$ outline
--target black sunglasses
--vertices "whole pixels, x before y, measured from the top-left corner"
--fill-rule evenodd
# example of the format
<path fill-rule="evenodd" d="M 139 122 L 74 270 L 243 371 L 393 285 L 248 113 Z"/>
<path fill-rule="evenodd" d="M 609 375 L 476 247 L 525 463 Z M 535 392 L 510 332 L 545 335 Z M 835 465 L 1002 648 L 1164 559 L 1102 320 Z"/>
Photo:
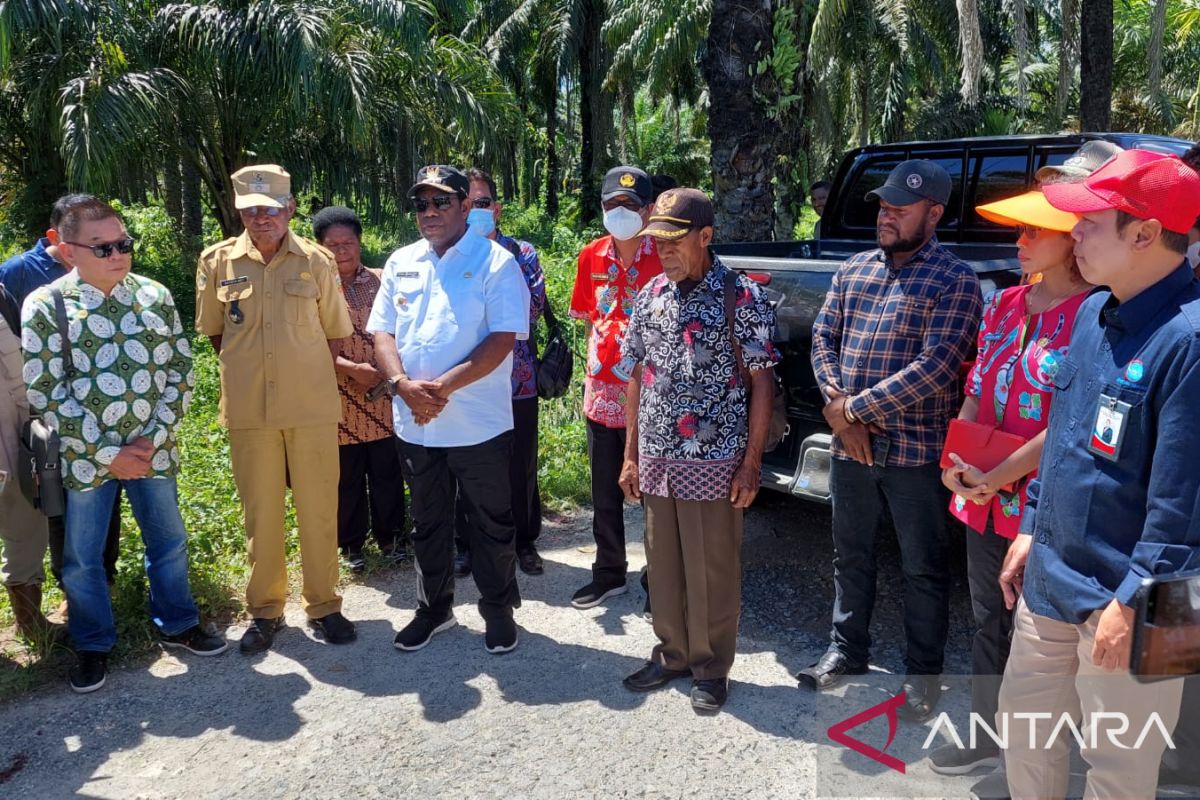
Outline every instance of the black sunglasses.
<path fill-rule="evenodd" d="M 479 197 L 472 200 L 472 206 L 475 208 L 486 209 L 492 207 L 495 201 L 489 197 Z"/>
<path fill-rule="evenodd" d="M 410 198 L 417 213 L 421 213 L 425 212 L 431 204 L 439 210 L 445 210 L 451 207 L 452 203 L 459 196 L 442 194 L 434 196 L 431 198 L 422 198 L 414 197 Z"/>
<path fill-rule="evenodd" d="M 113 242 L 91 245 L 77 242 L 65 241 L 65 243 L 90 249 L 93 254 L 96 258 L 103 259 L 109 258 L 115 249 L 119 254 L 128 254 L 132 253 L 134 249 L 135 241 L 131 236 L 126 238 Z"/>
<path fill-rule="evenodd" d="M 1015 227 L 1019 238 L 1023 236 L 1030 240 L 1035 240 L 1044 229 L 1029 225 L 1019 225 Z"/>

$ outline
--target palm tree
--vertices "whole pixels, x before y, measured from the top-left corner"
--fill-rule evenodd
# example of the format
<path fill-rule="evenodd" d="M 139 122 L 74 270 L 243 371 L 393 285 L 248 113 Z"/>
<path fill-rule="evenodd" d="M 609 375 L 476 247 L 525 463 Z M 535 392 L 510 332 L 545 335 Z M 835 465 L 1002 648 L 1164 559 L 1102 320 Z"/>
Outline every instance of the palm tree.
<path fill-rule="evenodd" d="M 1113 41 L 1114 17 L 1113 0 L 1082 0 L 1080 7 L 1081 12 L 1080 113 L 1080 128 L 1085 131 L 1105 131 L 1110 129 L 1113 91 Z"/>

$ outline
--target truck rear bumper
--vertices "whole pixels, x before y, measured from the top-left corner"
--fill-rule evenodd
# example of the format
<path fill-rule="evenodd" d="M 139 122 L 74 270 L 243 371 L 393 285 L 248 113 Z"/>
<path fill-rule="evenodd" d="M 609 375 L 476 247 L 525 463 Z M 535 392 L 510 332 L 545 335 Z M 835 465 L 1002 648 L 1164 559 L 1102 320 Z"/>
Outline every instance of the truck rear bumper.
<path fill-rule="evenodd" d="M 761 488 L 788 493 L 794 496 L 829 504 L 831 496 L 830 489 L 831 435 L 827 433 L 813 433 L 803 440 L 798 458 L 792 472 L 786 472 L 777 465 L 763 465 Z"/>

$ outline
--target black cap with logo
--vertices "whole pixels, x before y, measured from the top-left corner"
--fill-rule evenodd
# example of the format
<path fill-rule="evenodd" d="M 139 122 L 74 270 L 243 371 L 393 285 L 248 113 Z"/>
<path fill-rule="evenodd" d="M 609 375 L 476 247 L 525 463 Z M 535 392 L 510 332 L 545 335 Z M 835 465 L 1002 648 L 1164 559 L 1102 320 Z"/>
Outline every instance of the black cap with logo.
<path fill-rule="evenodd" d="M 606 202 L 619 196 L 627 196 L 644 206 L 650 202 L 653 195 L 653 187 L 650 177 L 641 169 L 630 166 L 619 166 L 607 171 L 603 181 L 601 195 L 602 202 Z"/>
<path fill-rule="evenodd" d="M 463 172 L 452 166 L 442 165 L 429 165 L 422 168 L 417 172 L 414 185 L 410 188 L 409 197 L 414 197 L 419 188 L 428 187 L 454 193 L 464 198 L 470 193 L 470 181 Z"/>
<path fill-rule="evenodd" d="M 902 162 L 894 168 L 882 186 L 869 192 L 865 196 L 867 200 L 880 199 L 892 205 L 899 206 L 910 205 L 921 200 L 927 200 L 943 205 L 948 202 L 952 188 L 952 181 L 945 169 L 933 162 L 921 158 Z"/>

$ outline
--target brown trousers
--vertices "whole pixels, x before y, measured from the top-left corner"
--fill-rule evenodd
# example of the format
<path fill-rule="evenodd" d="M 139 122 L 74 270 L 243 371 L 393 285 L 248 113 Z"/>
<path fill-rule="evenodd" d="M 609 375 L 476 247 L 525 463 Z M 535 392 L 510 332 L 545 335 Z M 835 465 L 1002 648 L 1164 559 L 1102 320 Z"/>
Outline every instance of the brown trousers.
<path fill-rule="evenodd" d="M 654 631 L 661 643 L 655 647 L 652 658 L 670 670 L 691 670 L 694 679 L 726 678 L 734 661 L 740 610 L 742 512 L 727 501 L 685 501 L 645 494 L 646 533 L 645 540 Z"/>

